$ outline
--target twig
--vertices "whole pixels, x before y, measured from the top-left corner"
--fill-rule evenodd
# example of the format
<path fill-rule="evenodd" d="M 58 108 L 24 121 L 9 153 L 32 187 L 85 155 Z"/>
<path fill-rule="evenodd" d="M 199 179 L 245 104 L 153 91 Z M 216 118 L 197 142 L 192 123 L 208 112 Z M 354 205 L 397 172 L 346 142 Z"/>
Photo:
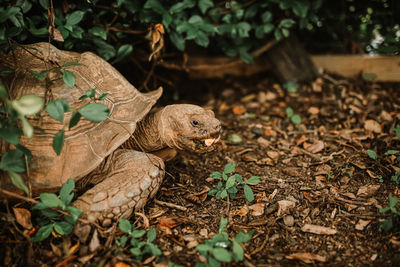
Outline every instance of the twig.
<path fill-rule="evenodd" d="M 158 200 L 155 199 L 154 202 L 159 205 L 166 206 L 168 207 L 177 209 L 183 211 L 187 211 L 187 208 L 176 204 L 166 202 Z"/>
<path fill-rule="evenodd" d="M 251 252 L 250 251 L 250 255 L 253 255 L 259 253 L 265 246 L 269 239 L 269 236 L 270 230 L 268 227 L 267 233 L 263 242 L 262 245 Z"/>

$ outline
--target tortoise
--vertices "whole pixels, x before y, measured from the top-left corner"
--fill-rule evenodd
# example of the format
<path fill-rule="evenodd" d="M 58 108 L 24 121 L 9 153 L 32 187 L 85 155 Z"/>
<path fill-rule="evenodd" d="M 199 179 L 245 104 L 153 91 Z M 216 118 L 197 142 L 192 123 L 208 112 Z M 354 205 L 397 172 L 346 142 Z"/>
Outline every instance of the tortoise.
<path fill-rule="evenodd" d="M 178 150 L 187 150 L 201 153 L 213 150 L 214 145 L 219 139 L 221 127 L 213 112 L 196 105 L 186 104 L 177 104 L 166 106 L 154 112 L 149 112 L 162 93 L 162 88 L 146 93 L 141 93 L 107 62 L 91 52 L 80 53 L 60 50 L 48 43 L 38 43 L 30 45 L 21 46 L 1 59 L 3 65 L 16 69 L 14 79 L 3 79 L 12 99 L 18 98 L 26 94 L 35 94 L 42 97 L 50 95 L 52 99 L 63 99 L 75 110 L 88 103 L 88 99 L 78 100 L 86 91 L 96 88 L 96 95 L 107 93 L 106 99 L 99 101 L 109 107 L 110 115 L 106 120 L 96 123 L 81 119 L 76 126 L 69 129 L 42 110 L 39 117 L 29 117 L 32 125 L 39 126 L 41 130 L 36 129 L 33 138 L 21 137 L 20 144 L 28 148 L 33 155 L 29 171 L 25 178 L 28 179 L 34 193 L 53 190 L 59 188 L 70 178 L 94 185 L 73 202 L 74 206 L 83 210 L 86 218 L 92 222 L 99 222 L 105 226 L 120 218 L 128 218 L 134 210 L 142 208 L 149 199 L 153 197 L 160 186 L 165 174 L 165 166 L 164 161 L 173 158 Z M 57 74 L 46 82 L 37 80 L 28 70 L 39 72 L 52 67 L 61 66 L 68 62 L 77 62 L 81 64 L 67 68 L 76 75 L 76 86 L 72 89 L 63 82 L 61 75 Z M 58 156 L 52 148 L 53 136 L 64 127 L 65 131 L 64 145 Z M 72 115 L 72 111 L 65 113 L 64 124 L 69 121 Z"/>

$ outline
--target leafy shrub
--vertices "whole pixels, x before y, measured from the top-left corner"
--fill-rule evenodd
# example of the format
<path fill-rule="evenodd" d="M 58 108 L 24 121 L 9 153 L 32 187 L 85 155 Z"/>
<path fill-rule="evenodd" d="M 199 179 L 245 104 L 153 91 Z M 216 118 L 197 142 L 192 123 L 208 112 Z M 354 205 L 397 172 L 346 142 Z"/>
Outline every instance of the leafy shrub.
<path fill-rule="evenodd" d="M 389 218 L 384 221 L 380 224 L 380 230 L 381 230 L 386 232 L 391 230 L 396 231 L 399 229 L 400 224 L 400 211 L 397 206 L 399 201 L 396 197 L 394 197 L 391 195 L 389 195 L 389 205 L 381 209 L 380 208 L 380 213 L 385 213 L 389 211 L 391 212 L 391 214 Z"/>
<path fill-rule="evenodd" d="M 242 185 L 246 199 L 251 203 L 254 199 L 254 193 L 249 185 L 253 185 L 258 184 L 260 180 L 258 176 L 253 176 L 245 181 L 238 173 L 234 173 L 236 164 L 233 162 L 225 165 L 224 170 L 222 173 L 216 171 L 211 174 L 210 173 L 210 177 L 220 180 L 215 188 L 211 189 L 207 195 L 215 195 L 217 199 L 226 199 L 228 195 L 232 199 L 234 199 L 239 190 L 238 190 L 237 186 Z"/>
<path fill-rule="evenodd" d="M 135 226 L 131 224 L 128 220 L 124 219 L 119 219 L 119 229 L 123 232 L 129 235 L 124 235 L 118 240 L 116 240 L 116 244 L 121 248 L 125 248 L 127 242 L 130 238 L 130 244 L 131 246 L 129 250 L 132 254 L 138 260 L 142 260 L 147 253 L 153 256 L 161 256 L 161 251 L 156 244 L 152 244 L 156 237 L 156 228 L 151 228 L 147 233 L 147 238 L 145 241 L 141 241 L 141 238 L 146 234 L 146 230 L 139 230 L 135 229 Z"/>
<path fill-rule="evenodd" d="M 142 1 L 132 0 L 104 1 L 99 0 L 85 1 L 70 1 L 65 5 L 58 1 L 54 1 L 54 7 L 47 0 L 13 0 L 4 2 L 0 8 L 0 47 L 4 49 L 9 47 L 8 38 L 13 38 L 20 42 L 30 42 L 38 40 L 47 40 L 49 33 L 54 40 L 63 41 L 62 48 L 69 50 L 93 50 L 107 60 L 119 61 L 130 54 L 134 49 L 132 43 L 143 40 L 147 32 L 152 32 L 147 36 L 153 43 L 155 35 L 159 38 L 163 31 L 156 24 L 162 24 L 171 43 L 180 51 L 186 50 L 188 41 L 200 47 L 210 47 L 217 52 L 223 52 L 229 56 L 240 56 L 244 61 L 249 63 L 253 61 L 249 51 L 260 45 L 266 39 L 279 39 L 289 36 L 291 28 L 297 24 L 300 28 L 304 28 L 310 23 L 318 22 L 317 12 L 322 4 L 321 0 L 280 0 L 253 1 L 242 3 L 235 1 L 228 1 L 222 4 L 211 0 L 198 0 L 167 1 L 151 0 Z M 36 5 L 40 8 L 31 8 Z"/>
<path fill-rule="evenodd" d="M 244 251 L 241 244 L 248 242 L 251 238 L 253 231 L 251 231 L 248 233 L 239 232 L 234 238 L 230 238 L 227 232 L 225 231 L 228 221 L 226 218 L 222 217 L 220 221 L 219 232 L 210 239 L 206 240 L 204 244 L 200 244 L 196 246 L 196 250 L 203 256 L 207 259 L 207 263 L 197 263 L 195 267 L 216 266 L 221 266 L 221 263 L 229 263 L 233 261 L 238 262 L 243 261 L 244 257 Z"/>
<path fill-rule="evenodd" d="M 58 198 L 55 193 L 44 193 L 40 194 L 40 202 L 33 207 L 33 210 L 37 210 L 39 214 L 39 222 L 40 228 L 36 233 L 32 240 L 35 242 L 41 241 L 47 238 L 53 230 L 57 233 L 64 236 L 70 234 L 74 227 L 74 225 L 83 211 L 70 205 L 74 195 L 73 191 L 75 187 L 75 182 L 71 178 L 61 187 Z M 61 213 L 54 209 L 59 209 L 70 214 L 70 216 Z"/>

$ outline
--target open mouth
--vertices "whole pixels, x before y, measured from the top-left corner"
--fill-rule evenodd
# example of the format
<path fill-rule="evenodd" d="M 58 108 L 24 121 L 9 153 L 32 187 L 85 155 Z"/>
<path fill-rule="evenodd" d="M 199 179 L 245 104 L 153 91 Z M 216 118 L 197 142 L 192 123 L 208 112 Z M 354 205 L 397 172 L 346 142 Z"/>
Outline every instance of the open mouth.
<path fill-rule="evenodd" d="M 218 132 L 215 133 L 193 139 L 192 140 L 195 145 L 196 150 L 207 151 L 211 151 L 215 148 L 212 147 L 220 140 L 220 133 Z"/>

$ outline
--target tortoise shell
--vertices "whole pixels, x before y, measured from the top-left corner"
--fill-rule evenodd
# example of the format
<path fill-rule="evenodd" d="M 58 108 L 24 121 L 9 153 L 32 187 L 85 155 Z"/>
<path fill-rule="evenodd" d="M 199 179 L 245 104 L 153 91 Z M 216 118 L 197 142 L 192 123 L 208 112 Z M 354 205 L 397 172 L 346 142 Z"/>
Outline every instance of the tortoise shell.
<path fill-rule="evenodd" d="M 96 98 L 107 92 L 107 97 L 99 102 L 105 104 L 109 109 L 110 115 L 106 120 L 97 123 L 81 118 L 80 123 L 68 130 L 68 124 L 72 114 L 72 110 L 64 114 L 64 124 L 49 116 L 45 110 L 40 111 L 40 116 L 29 116 L 30 123 L 35 127 L 34 135 L 30 140 L 24 136 L 20 138 L 20 143 L 31 151 L 33 156 L 29 171 L 29 180 L 34 189 L 54 188 L 59 187 L 70 178 L 77 180 L 85 176 L 98 166 L 105 158 L 129 138 L 135 130 L 137 122 L 143 119 L 161 95 L 162 88 L 145 94 L 140 92 L 131 84 L 113 67 L 107 62 L 91 52 L 79 53 L 60 50 L 48 43 L 38 43 L 34 44 L 18 47 L 0 60 L 2 64 L 16 70 L 15 77 L 9 77 L 4 80 L 11 99 L 19 98 L 27 94 L 34 94 L 44 98 L 65 100 L 73 110 L 77 110 L 91 101 L 90 99 L 78 100 L 88 90 L 96 89 Z M 50 72 L 48 81 L 39 81 L 28 70 L 39 72 L 63 65 L 68 62 L 77 62 L 82 65 L 70 66 L 67 69 L 76 75 L 76 83 L 72 89 L 63 82 L 62 73 Z M 54 136 L 63 128 L 65 129 L 65 139 L 60 155 L 56 154 L 52 146 Z"/>

